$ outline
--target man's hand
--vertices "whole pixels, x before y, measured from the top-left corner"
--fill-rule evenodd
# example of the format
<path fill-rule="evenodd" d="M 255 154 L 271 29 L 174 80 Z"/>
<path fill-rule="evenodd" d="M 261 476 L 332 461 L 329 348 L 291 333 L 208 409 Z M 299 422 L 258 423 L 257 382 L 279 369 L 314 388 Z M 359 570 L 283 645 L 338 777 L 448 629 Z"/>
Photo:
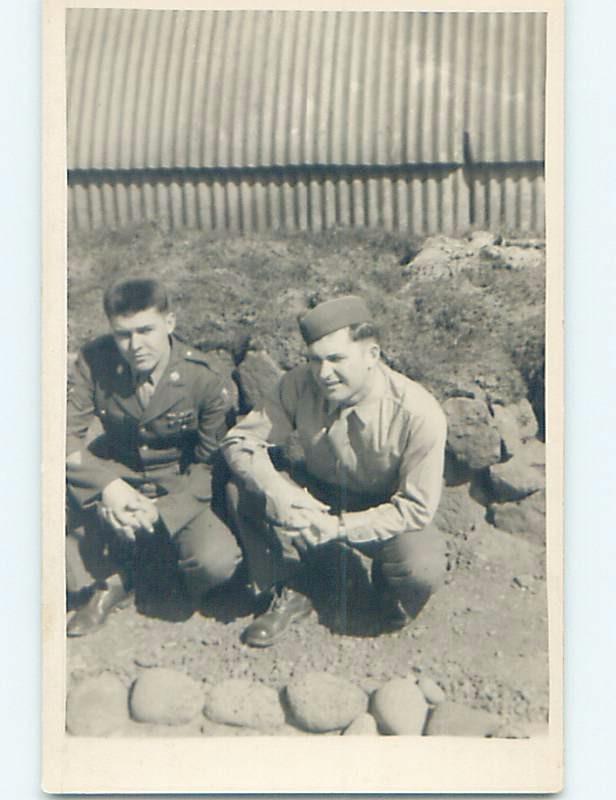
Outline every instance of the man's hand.
<path fill-rule="evenodd" d="M 102 493 L 101 502 L 99 512 L 102 518 L 117 532 L 134 541 L 136 531 L 142 529 L 152 533 L 154 529 L 154 525 L 159 517 L 158 509 L 154 501 L 147 498 L 121 479 L 116 479 L 106 486 Z"/>
<path fill-rule="evenodd" d="M 315 498 L 306 490 L 288 482 L 280 482 L 273 493 L 266 492 L 266 517 L 273 525 L 290 530 L 303 530 L 311 524 L 311 520 L 317 515 L 327 514 L 329 507 Z"/>
<path fill-rule="evenodd" d="M 332 515 L 321 511 L 313 512 L 315 511 L 302 510 L 298 512 L 304 523 L 303 527 L 292 530 L 285 528 L 284 533 L 297 545 L 302 549 L 323 545 L 331 541 L 339 539 L 340 527 L 338 517 Z"/>

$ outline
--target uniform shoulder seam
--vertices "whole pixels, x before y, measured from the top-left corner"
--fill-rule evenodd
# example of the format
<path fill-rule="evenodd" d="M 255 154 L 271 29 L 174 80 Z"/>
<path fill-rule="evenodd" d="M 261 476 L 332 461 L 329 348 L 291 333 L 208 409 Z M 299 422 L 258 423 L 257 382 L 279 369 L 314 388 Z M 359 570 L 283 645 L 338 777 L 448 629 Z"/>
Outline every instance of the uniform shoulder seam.
<path fill-rule="evenodd" d="M 391 370 L 392 375 L 388 375 L 388 385 L 387 398 L 411 418 L 431 411 L 444 413 L 436 398 L 421 384 L 400 373 Z"/>

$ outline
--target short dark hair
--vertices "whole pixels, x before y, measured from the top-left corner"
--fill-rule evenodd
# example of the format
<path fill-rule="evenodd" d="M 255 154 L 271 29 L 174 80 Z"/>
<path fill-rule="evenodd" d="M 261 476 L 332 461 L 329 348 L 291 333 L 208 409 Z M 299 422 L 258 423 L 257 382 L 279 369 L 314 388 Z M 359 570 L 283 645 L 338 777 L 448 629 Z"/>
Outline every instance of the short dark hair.
<path fill-rule="evenodd" d="M 350 338 L 354 341 L 360 341 L 372 338 L 378 341 L 379 337 L 379 332 L 377 326 L 371 322 L 360 322 L 348 326 Z"/>
<path fill-rule="evenodd" d="M 126 315 L 153 308 L 164 314 L 169 308 L 169 299 L 166 289 L 159 280 L 151 278 L 129 278 L 113 283 L 105 292 L 103 303 L 105 313 L 109 319 L 116 316 Z"/>

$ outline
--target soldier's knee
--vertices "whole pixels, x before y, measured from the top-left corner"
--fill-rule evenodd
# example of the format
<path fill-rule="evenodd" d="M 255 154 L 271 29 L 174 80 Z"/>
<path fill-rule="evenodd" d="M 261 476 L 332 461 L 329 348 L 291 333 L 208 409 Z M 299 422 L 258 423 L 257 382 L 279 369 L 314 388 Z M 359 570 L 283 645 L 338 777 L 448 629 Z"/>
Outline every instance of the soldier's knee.
<path fill-rule="evenodd" d="M 204 592 L 224 583 L 233 575 L 241 559 L 241 552 L 235 538 L 226 526 L 220 521 L 216 520 L 217 524 L 213 524 L 211 519 L 210 524 L 203 530 L 201 525 L 197 530 L 193 530 L 181 537 L 180 542 L 180 557 L 177 563 L 180 569 L 190 581 L 192 585 L 199 584 Z"/>
<path fill-rule="evenodd" d="M 214 584 L 222 583 L 232 575 L 241 559 L 241 553 L 235 541 L 231 539 L 227 542 L 213 546 L 209 542 L 193 543 L 193 547 L 185 548 L 183 556 L 179 561 L 179 566 L 183 571 L 197 573 L 207 576 L 208 580 Z"/>
<path fill-rule="evenodd" d="M 444 536 L 433 527 L 422 531 L 401 534 L 389 543 L 382 553 L 381 566 L 383 576 L 392 587 L 416 591 L 429 596 L 441 586 L 445 577 L 447 564 L 446 560 Z"/>

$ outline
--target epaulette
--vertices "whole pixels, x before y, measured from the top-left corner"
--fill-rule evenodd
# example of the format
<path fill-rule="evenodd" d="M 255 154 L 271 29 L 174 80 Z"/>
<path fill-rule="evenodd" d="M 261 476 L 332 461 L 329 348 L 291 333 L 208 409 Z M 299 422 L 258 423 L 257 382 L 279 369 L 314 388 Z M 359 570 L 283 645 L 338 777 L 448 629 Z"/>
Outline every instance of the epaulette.
<path fill-rule="evenodd" d="M 212 369 L 210 365 L 207 357 L 205 353 L 196 348 L 188 346 L 185 350 L 183 355 L 185 359 L 192 362 L 199 363 L 207 367 L 211 370 Z"/>

